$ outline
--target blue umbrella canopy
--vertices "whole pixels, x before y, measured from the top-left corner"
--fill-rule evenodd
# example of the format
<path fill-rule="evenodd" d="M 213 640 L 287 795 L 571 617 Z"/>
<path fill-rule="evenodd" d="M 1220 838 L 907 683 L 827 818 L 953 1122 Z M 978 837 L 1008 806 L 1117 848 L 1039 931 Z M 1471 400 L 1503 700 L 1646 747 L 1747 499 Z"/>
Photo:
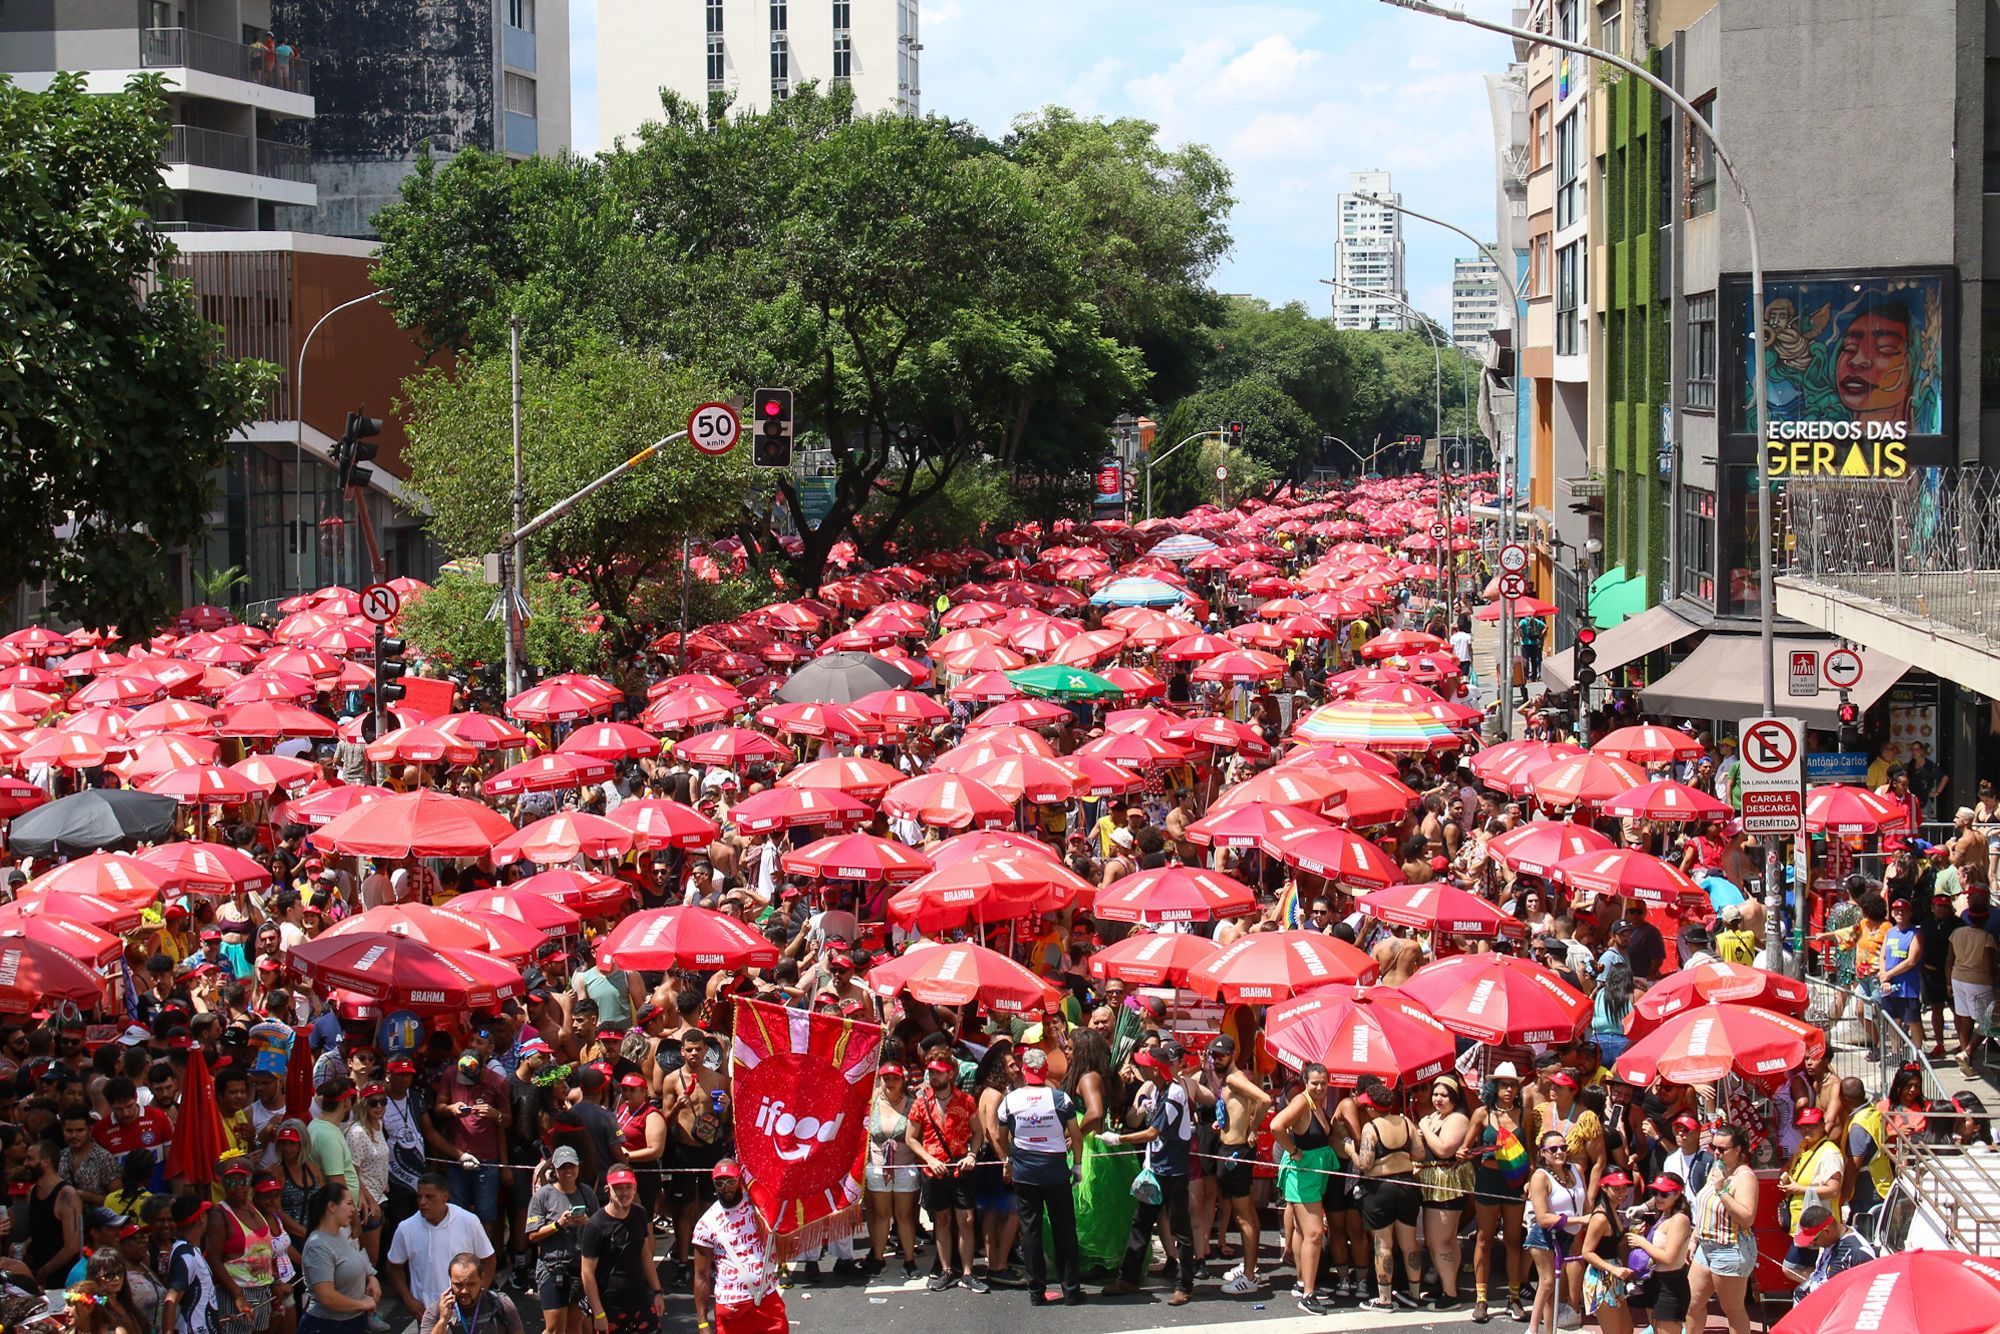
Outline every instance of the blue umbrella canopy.
<path fill-rule="evenodd" d="M 1147 554 L 1177 561 L 1191 559 L 1217 549 L 1215 542 L 1194 534 L 1176 534 L 1151 547 Z"/>
<path fill-rule="evenodd" d="M 1185 592 L 1162 581 L 1144 577 L 1135 576 L 1113 580 L 1091 596 L 1091 605 L 1116 607 L 1139 606 L 1168 606 L 1178 604 L 1186 598 Z"/>

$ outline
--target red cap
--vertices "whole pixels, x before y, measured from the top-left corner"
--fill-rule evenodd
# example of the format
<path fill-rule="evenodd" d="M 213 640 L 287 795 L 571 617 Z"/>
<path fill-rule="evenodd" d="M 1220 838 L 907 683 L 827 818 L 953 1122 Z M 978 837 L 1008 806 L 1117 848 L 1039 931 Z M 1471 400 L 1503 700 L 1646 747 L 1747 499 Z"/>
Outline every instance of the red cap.
<path fill-rule="evenodd" d="M 646 1081 L 642 1074 L 631 1072 L 621 1077 L 619 1081 L 620 1086 L 626 1088 L 638 1088 L 642 1089 L 646 1087 Z"/>
<path fill-rule="evenodd" d="M 275 957 L 266 956 L 258 961 L 256 968 L 262 972 L 278 972 L 281 966 Z"/>
<path fill-rule="evenodd" d="M 1801 1127 L 1822 1125 L 1825 1119 L 1823 1110 L 1815 1106 L 1810 1106 L 1800 1110 L 1795 1117 L 1795 1125 Z"/>
<path fill-rule="evenodd" d="M 413 1061 L 407 1058 L 395 1058 L 387 1062 L 386 1069 L 389 1074 L 416 1074 L 416 1067 Z"/>
<path fill-rule="evenodd" d="M 274 1194 L 282 1191 L 282 1183 L 273 1177 L 267 1177 L 258 1181 L 253 1188 L 254 1193 L 261 1194 L 270 1193 Z"/>
<path fill-rule="evenodd" d="M 712 1179 L 732 1179 L 741 1180 L 742 1174 L 739 1164 L 733 1159 L 726 1158 L 717 1162 L 712 1171 Z"/>
<path fill-rule="evenodd" d="M 1664 1175 L 1654 1178 L 1648 1185 L 1649 1189 L 1656 1193 L 1685 1192 L 1686 1184 Z"/>
<path fill-rule="evenodd" d="M 294 1127 L 285 1127 L 276 1132 L 275 1139 L 280 1142 L 301 1142 L 300 1132 Z"/>
<path fill-rule="evenodd" d="M 605 1184 L 608 1186 L 624 1184 L 636 1184 L 636 1177 L 631 1168 L 623 1166 L 614 1166 L 605 1173 Z"/>
<path fill-rule="evenodd" d="M 1892 911 L 1902 909 L 1908 909 L 1912 906 L 1909 898 L 1897 898 L 1890 905 Z"/>
<path fill-rule="evenodd" d="M 955 1076 L 958 1072 L 957 1063 L 947 1056 L 940 1055 L 932 1057 L 926 1062 L 925 1069 L 931 1071 L 947 1073 Z"/>
<path fill-rule="evenodd" d="M 1631 1178 L 1622 1171 L 1615 1170 L 1604 1175 L 1600 1180 L 1600 1185 L 1605 1187 L 1620 1186 L 1630 1186 L 1632 1182 Z"/>
<path fill-rule="evenodd" d="M 1673 1119 L 1672 1125 L 1676 1129 L 1684 1129 L 1699 1130 L 1701 1124 L 1693 1115 L 1683 1114 Z"/>
<path fill-rule="evenodd" d="M 360 1096 L 364 1098 L 385 1097 L 387 1092 L 386 1085 L 379 1083 L 370 1083 L 360 1090 Z"/>
<path fill-rule="evenodd" d="M 1441 855 L 1432 857 L 1429 862 L 1430 869 L 1434 872 L 1443 872 L 1449 869 L 1449 861 Z"/>
<path fill-rule="evenodd" d="M 906 1078 L 906 1072 L 903 1066 L 895 1063 L 889 1063 L 881 1066 L 878 1070 L 878 1077 L 887 1077 Z"/>
<path fill-rule="evenodd" d="M 1550 1083 L 1555 1086 L 1566 1087 L 1574 1089 L 1580 1087 L 1579 1082 L 1574 1074 L 1567 1070 L 1559 1070 L 1550 1077 Z"/>

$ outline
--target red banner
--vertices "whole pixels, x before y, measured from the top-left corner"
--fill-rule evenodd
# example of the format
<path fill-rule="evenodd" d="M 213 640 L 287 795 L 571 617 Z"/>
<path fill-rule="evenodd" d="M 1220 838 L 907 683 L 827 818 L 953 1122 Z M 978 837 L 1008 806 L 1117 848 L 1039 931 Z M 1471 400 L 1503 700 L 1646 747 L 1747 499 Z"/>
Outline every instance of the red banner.
<path fill-rule="evenodd" d="M 776 1236 L 782 1254 L 793 1254 L 852 1228 L 862 1196 L 867 1120 L 883 1030 L 876 1025 L 739 998 L 735 1010 L 733 1056 L 735 1142 L 750 1196 Z"/>

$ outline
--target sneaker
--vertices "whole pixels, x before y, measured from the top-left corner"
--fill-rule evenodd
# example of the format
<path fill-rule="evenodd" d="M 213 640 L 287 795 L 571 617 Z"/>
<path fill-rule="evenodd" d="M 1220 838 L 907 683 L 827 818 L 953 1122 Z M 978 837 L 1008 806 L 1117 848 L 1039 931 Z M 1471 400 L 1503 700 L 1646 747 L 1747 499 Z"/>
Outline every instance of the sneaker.
<path fill-rule="evenodd" d="M 1315 1316 L 1323 1316 L 1329 1313 L 1331 1308 L 1320 1300 L 1316 1295 L 1306 1295 L 1298 1298 L 1296 1304 L 1302 1311 Z"/>
<path fill-rule="evenodd" d="M 1233 1296 L 1250 1295 L 1259 1292 L 1263 1284 L 1246 1276 L 1239 1271 L 1235 1273 L 1223 1282 L 1220 1289 L 1223 1294 Z"/>
<path fill-rule="evenodd" d="M 1407 1309 L 1418 1309 L 1420 1304 L 1416 1296 L 1402 1289 L 1396 1289 L 1392 1295 L 1396 1304 Z"/>
<path fill-rule="evenodd" d="M 1291 1296 L 1295 1299 L 1303 1298 L 1307 1295 L 1302 1282 L 1295 1280 L 1291 1288 Z"/>
<path fill-rule="evenodd" d="M 655 1216 L 652 1221 L 654 1231 L 659 1234 L 666 1235 L 673 1229 L 673 1219 L 663 1216 Z"/>
<path fill-rule="evenodd" d="M 1017 1287 L 1025 1287 L 1028 1280 L 1024 1270 L 1011 1264 L 1000 1270 L 988 1272 L 986 1279 L 992 1286 Z"/>
<path fill-rule="evenodd" d="M 951 1276 L 940 1272 L 932 1274 L 926 1282 L 926 1290 L 933 1292 L 941 1292 L 951 1287 L 954 1281 Z"/>
<path fill-rule="evenodd" d="M 367 1325 L 370 1334 L 388 1334 L 392 1327 L 388 1321 L 376 1314 L 370 1313 Z"/>
<path fill-rule="evenodd" d="M 1086 1304 L 1087 1296 L 1081 1289 L 1064 1294 L 1063 1304 L 1069 1306 L 1080 1306 Z"/>
<path fill-rule="evenodd" d="M 1342 1275 L 1336 1278 L 1334 1285 L 1334 1295 L 1339 1298 L 1348 1298 L 1355 1295 L 1353 1285 L 1348 1277 Z"/>
<path fill-rule="evenodd" d="M 1556 1324 L 1558 1329 L 1574 1330 L 1582 1328 L 1582 1313 L 1574 1308 L 1563 1305 L 1559 1307 Z"/>
<path fill-rule="evenodd" d="M 967 1273 L 958 1279 L 959 1285 L 971 1292 L 978 1294 L 984 1294 L 990 1291 L 987 1281 L 972 1273 Z"/>
<path fill-rule="evenodd" d="M 1222 1278 L 1225 1285 L 1232 1280 L 1242 1277 L 1244 1273 L 1244 1267 L 1240 1262 L 1225 1271 Z"/>
<path fill-rule="evenodd" d="M 1191 1293 L 1176 1289 L 1167 1300 L 1166 1305 L 1176 1307 L 1184 1305 L 1191 1301 Z"/>
<path fill-rule="evenodd" d="M 1138 1284 L 1126 1281 L 1121 1278 L 1105 1286 L 1102 1290 L 1102 1296 L 1113 1297 L 1137 1294 L 1144 1291 Z"/>
<path fill-rule="evenodd" d="M 906 1283 L 919 1278 L 919 1270 L 914 1262 L 906 1260 L 902 1263 L 901 1272 L 902 1280 Z"/>

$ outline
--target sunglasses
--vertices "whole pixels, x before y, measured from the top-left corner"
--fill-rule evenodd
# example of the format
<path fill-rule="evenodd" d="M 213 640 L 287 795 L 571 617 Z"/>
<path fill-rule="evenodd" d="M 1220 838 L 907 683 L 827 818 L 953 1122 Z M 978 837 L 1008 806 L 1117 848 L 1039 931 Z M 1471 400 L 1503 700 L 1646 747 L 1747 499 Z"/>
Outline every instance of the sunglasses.
<path fill-rule="evenodd" d="M 366 1105 L 376 1108 L 385 1108 L 387 1104 L 388 1100 L 385 1098 L 370 1098 L 366 1100 Z"/>

